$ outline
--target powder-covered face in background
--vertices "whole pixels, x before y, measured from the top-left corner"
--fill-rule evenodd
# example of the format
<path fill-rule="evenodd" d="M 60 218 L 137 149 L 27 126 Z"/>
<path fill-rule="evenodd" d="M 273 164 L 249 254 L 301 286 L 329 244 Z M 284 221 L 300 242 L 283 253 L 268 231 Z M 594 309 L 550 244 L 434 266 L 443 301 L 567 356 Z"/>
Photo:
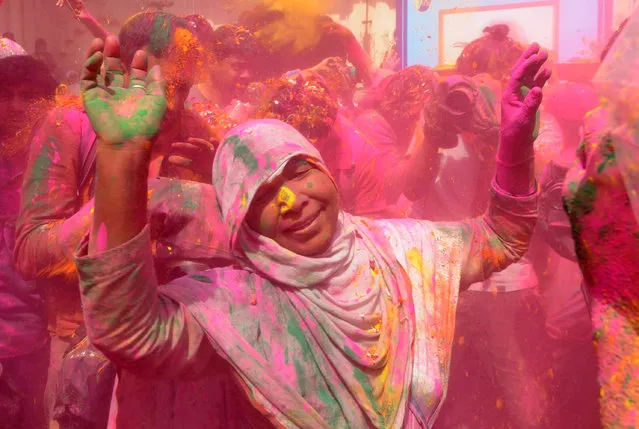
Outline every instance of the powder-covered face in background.
<path fill-rule="evenodd" d="M 246 217 L 249 227 L 258 233 L 274 240 L 283 247 L 303 256 L 313 256 L 324 252 L 330 244 L 336 231 L 339 211 L 339 200 L 338 193 L 330 177 L 303 159 L 294 159 L 288 163 L 281 174 L 272 181 L 262 185 L 255 196 Z"/>
<path fill-rule="evenodd" d="M 240 95 L 252 81 L 253 75 L 249 63 L 241 58 L 234 56 L 230 56 L 220 61 L 216 62 L 212 69 L 212 74 L 213 84 L 218 85 L 226 92 L 230 93 L 234 96 Z"/>
<path fill-rule="evenodd" d="M 0 116 L 0 136 L 8 136 L 8 133 L 16 132 L 26 121 L 29 107 L 43 96 L 42 94 L 27 83 L 17 85 L 0 85 L 0 112 L 3 112 Z"/>

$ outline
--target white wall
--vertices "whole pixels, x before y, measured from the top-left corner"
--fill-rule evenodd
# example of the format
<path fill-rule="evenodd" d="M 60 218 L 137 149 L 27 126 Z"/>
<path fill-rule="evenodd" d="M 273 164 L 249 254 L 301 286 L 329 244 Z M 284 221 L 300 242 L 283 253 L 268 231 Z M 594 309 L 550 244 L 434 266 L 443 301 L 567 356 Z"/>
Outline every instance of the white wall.
<path fill-rule="evenodd" d="M 396 26 L 396 9 L 394 0 L 381 0 L 379 1 L 369 0 L 369 20 L 371 21 L 369 31 L 371 35 L 371 56 L 375 64 L 379 65 L 386 51 L 393 43 Z M 348 27 L 357 36 L 361 43 L 363 43 L 365 31 L 365 26 L 363 23 L 366 19 L 366 2 L 361 0 L 357 1 L 349 0 L 343 2 L 341 13 L 331 14 L 332 18 Z"/>

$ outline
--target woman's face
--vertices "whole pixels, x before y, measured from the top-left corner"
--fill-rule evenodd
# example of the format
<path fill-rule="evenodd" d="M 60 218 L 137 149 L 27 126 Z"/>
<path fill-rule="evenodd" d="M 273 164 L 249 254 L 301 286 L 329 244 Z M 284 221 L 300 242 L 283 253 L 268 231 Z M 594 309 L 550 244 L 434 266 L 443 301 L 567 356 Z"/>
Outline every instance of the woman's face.
<path fill-rule="evenodd" d="M 336 230 L 339 211 L 338 193 L 331 179 L 325 173 L 303 159 L 292 159 L 286 166 L 281 175 L 260 187 L 253 200 L 247 214 L 246 221 L 253 230 L 274 240 L 283 247 L 303 256 L 315 256 L 325 251 L 331 243 Z"/>

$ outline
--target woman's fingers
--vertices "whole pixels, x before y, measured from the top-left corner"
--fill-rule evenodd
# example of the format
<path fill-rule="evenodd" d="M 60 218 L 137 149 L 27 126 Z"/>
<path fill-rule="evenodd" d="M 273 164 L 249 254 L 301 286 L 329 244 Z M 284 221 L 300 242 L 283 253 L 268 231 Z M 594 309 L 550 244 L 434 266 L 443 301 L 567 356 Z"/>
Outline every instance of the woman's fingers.
<path fill-rule="evenodd" d="M 512 74 L 511 81 L 516 81 L 518 86 L 524 85 L 530 88 L 533 84 L 535 76 L 536 76 L 541 68 L 548 58 L 548 55 L 546 51 L 541 51 L 526 59 Z"/>
<path fill-rule="evenodd" d="M 203 150 L 211 151 L 214 152 L 216 148 L 219 143 L 216 138 L 212 138 L 208 140 L 199 138 L 189 138 L 187 141 L 199 147 Z"/>
<path fill-rule="evenodd" d="M 210 143 L 205 141 L 196 143 L 190 142 L 192 140 L 190 138 L 188 142 L 176 142 L 171 145 L 171 152 L 189 156 L 194 158 L 198 158 L 211 157 L 215 152 L 215 146 Z"/>
<path fill-rule="evenodd" d="M 160 67 L 156 65 L 151 68 L 147 74 L 146 79 L 146 90 L 148 95 L 160 96 L 164 97 L 166 88 L 166 84 Z"/>
<path fill-rule="evenodd" d="M 516 70 L 518 70 L 522 64 L 523 63 L 532 56 L 538 53 L 540 49 L 540 46 L 536 43 L 532 43 L 524 52 L 516 62 L 514 66 L 513 66 L 511 70 L 511 74 L 514 74 Z"/>
<path fill-rule="evenodd" d="M 104 58 L 103 52 L 104 46 L 104 41 L 101 39 L 94 39 L 91 44 L 87 52 L 86 60 L 81 80 L 81 91 L 86 98 L 85 92 L 98 86 L 97 80 Z"/>
<path fill-rule="evenodd" d="M 552 73 L 550 69 L 543 69 L 542 71 L 538 73 L 533 82 L 533 87 L 543 88 L 549 79 L 551 77 Z"/>
<path fill-rule="evenodd" d="M 106 71 L 106 82 L 107 86 L 120 87 L 124 87 L 125 80 L 124 77 L 124 67 L 122 64 L 120 56 L 120 44 L 118 38 L 110 34 L 105 41 L 104 51 Z"/>
<path fill-rule="evenodd" d="M 190 143 L 182 142 L 176 142 L 171 144 L 171 152 L 178 152 L 184 154 L 189 153 L 192 155 L 199 155 L 203 150 L 202 148 L 196 145 Z"/>
<path fill-rule="evenodd" d="M 145 51 L 139 50 L 135 53 L 132 61 L 131 68 L 130 77 L 129 88 L 133 89 L 137 88 L 145 92 L 147 91 L 147 82 L 146 80 L 148 72 L 148 57 Z"/>
<path fill-rule="evenodd" d="M 170 155 L 167 160 L 169 163 L 183 167 L 189 167 L 194 162 L 189 158 L 177 155 Z"/>
<path fill-rule="evenodd" d="M 102 52 L 104 49 L 104 44 L 105 44 L 104 40 L 99 38 L 94 38 L 96 39 L 93 39 L 87 50 L 85 57 L 87 60 L 92 57 L 95 53 L 99 51 Z"/>
<path fill-rule="evenodd" d="M 543 98 L 543 94 L 541 88 L 537 87 L 533 87 L 527 94 L 524 99 L 522 108 L 525 116 L 533 118 L 540 106 Z"/>
<path fill-rule="evenodd" d="M 535 86 L 543 87 L 541 83 L 545 84 L 545 82 L 550 76 L 546 71 L 538 72 L 549 57 L 546 51 L 540 50 L 539 45 L 533 43 L 521 56 L 516 66 L 513 68 L 504 96 L 509 99 L 515 95 L 519 98 L 520 88 L 524 86 L 531 88 Z"/>

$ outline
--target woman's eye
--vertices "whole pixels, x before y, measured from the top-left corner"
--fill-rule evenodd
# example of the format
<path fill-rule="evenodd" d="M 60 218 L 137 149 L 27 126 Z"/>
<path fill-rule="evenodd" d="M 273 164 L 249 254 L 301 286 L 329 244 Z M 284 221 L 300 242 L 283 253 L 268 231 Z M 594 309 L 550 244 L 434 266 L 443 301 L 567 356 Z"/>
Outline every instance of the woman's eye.
<path fill-rule="evenodd" d="M 302 178 L 306 176 L 311 170 L 312 168 L 309 166 L 305 166 L 303 167 L 299 167 L 295 172 L 295 178 Z"/>
<path fill-rule="evenodd" d="M 261 205 L 267 203 L 271 198 L 271 192 L 267 190 L 263 191 L 256 194 L 253 200 L 255 204 L 256 203 Z"/>

